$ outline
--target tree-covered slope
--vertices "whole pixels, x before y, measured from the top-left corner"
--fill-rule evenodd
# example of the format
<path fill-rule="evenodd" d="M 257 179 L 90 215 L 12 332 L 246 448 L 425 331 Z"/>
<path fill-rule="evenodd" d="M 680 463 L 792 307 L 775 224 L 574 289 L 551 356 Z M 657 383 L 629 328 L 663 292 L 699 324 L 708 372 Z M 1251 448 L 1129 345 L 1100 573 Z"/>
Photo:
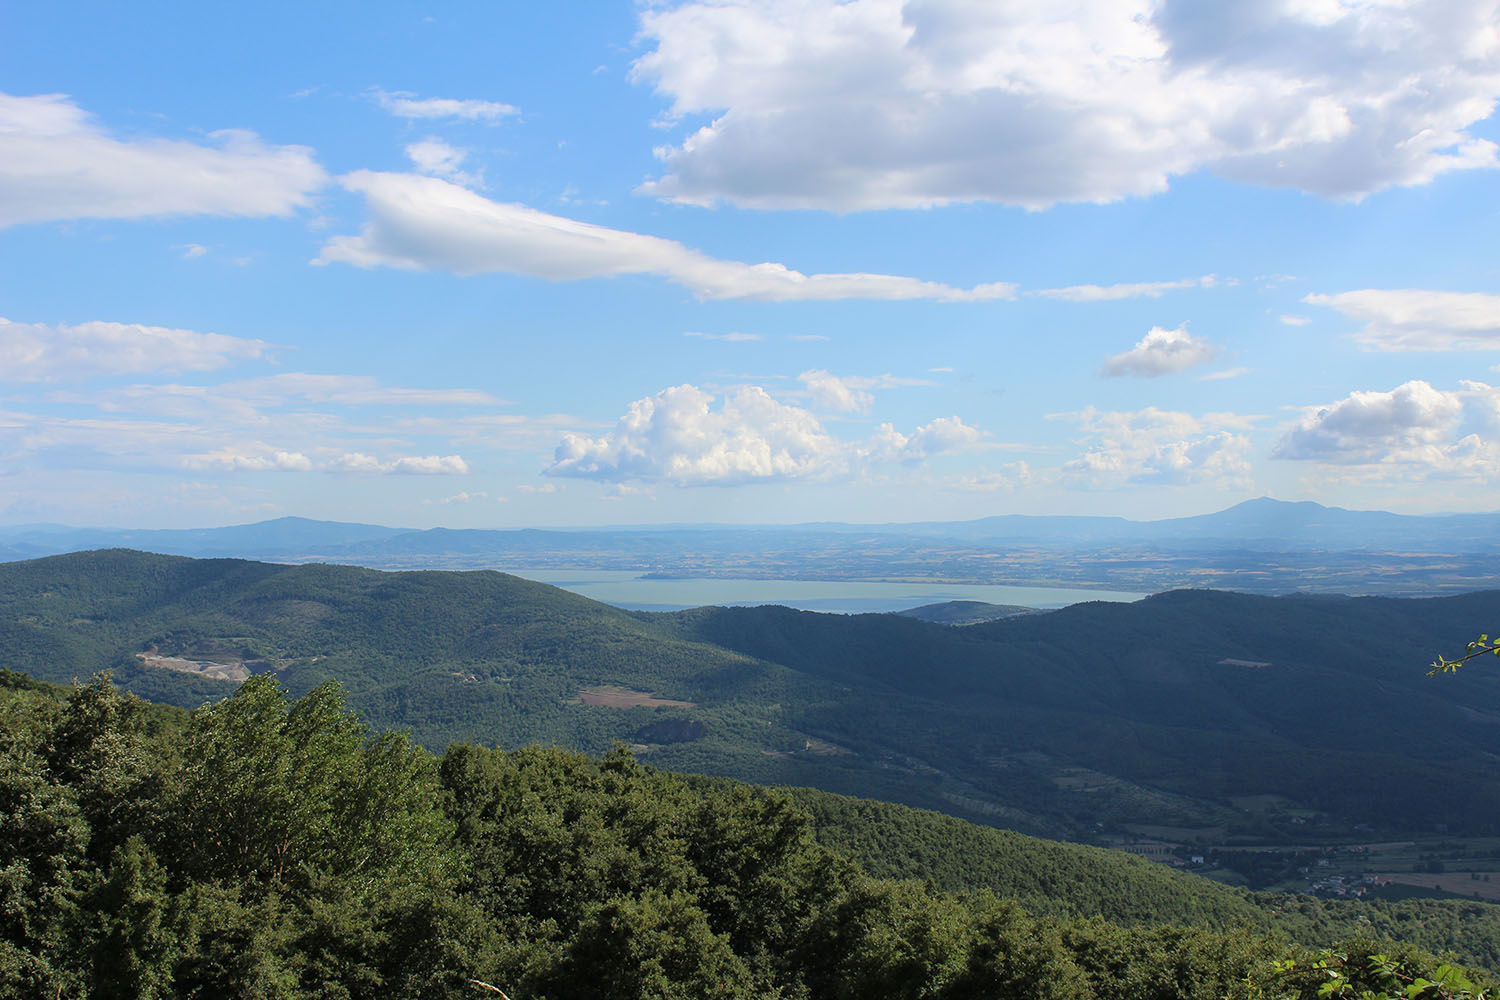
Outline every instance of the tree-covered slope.
<path fill-rule="evenodd" d="M 895 615 L 823 615 L 778 608 L 705 608 L 670 614 L 629 613 L 552 588 L 495 572 L 380 572 L 348 567 L 186 559 L 112 550 L 0 565 L 0 663 L 61 682 L 109 667 L 131 691 L 190 706 L 233 690 L 226 682 L 161 667 L 238 664 L 242 673 L 272 671 L 296 694 L 337 678 L 355 706 L 377 725 L 405 727 L 430 748 L 469 738 L 508 747 L 542 741 L 599 753 L 619 739 L 659 767 L 899 801 L 1035 833 L 1079 839 L 1139 837 L 1161 829 L 1177 840 L 1249 838 L 1274 844 L 1297 838 L 1425 832 L 1488 833 L 1500 828 L 1500 677 L 1484 670 L 1433 680 L 1421 668 L 1436 652 L 1500 619 L 1500 591 L 1429 600 L 1266 598 L 1214 592 L 1174 592 L 1131 604 L 1092 604 L 957 629 Z M 1253 796 L 1277 796 L 1277 810 L 1247 812 L 1235 802 Z M 1393 809 L 1391 801 L 1422 801 L 1421 810 Z"/>
<path fill-rule="evenodd" d="M 1180 591 L 1129 604 L 1088 603 L 1053 612 L 934 632 L 927 624 L 896 616 L 827 616 L 776 608 L 706 608 L 666 616 L 678 633 L 871 693 L 860 713 L 817 711 L 807 725 L 858 751 L 900 745 L 911 758 L 962 778 L 980 795 L 1008 789 L 1029 811 L 1106 818 L 1153 811 L 1163 825 L 1211 827 L 1237 821 L 1231 810 L 1214 810 L 1236 795 L 1276 794 L 1353 823 L 1495 830 L 1500 800 L 1494 762 L 1500 751 L 1500 676 L 1482 670 L 1435 681 L 1422 670 L 1440 648 L 1500 617 L 1500 591 L 1426 600 L 1266 597 L 1207 591 Z M 1426 802 L 1421 813 L 1402 816 L 1385 806 L 1391 799 Z"/>
<path fill-rule="evenodd" d="M 372 732 L 327 684 L 292 704 L 266 675 L 187 718 L 148 707 L 98 681 L 65 693 L 4 672 L 0 687 L 0 993 L 23 1000 L 69 997 L 459 997 L 497 990 L 526 998 L 854 998 L 1048 1000 L 1310 1000 L 1334 976 L 1383 988 L 1440 973 L 1439 960 L 1405 939 L 1353 941 L 1318 960 L 1295 929 L 1267 919 L 1112 922 L 1059 907 L 1039 915 L 992 891 L 948 892 L 925 883 L 872 878 L 851 856 L 817 842 L 812 819 L 785 793 L 731 783 L 694 781 L 644 768 L 621 750 L 596 759 L 553 747 L 504 752 L 463 743 L 437 758 L 396 734 Z M 1102 897 L 1134 890 L 1131 874 L 1110 877 L 1105 856 L 1047 864 L 1047 846 L 999 845 L 1015 867 L 1086 877 Z M 950 821 L 898 811 L 857 817 L 861 825 L 905 815 L 899 839 L 911 845 L 952 832 Z M 1470 996 L 1471 985 L 1452 970 L 1427 998 Z"/>

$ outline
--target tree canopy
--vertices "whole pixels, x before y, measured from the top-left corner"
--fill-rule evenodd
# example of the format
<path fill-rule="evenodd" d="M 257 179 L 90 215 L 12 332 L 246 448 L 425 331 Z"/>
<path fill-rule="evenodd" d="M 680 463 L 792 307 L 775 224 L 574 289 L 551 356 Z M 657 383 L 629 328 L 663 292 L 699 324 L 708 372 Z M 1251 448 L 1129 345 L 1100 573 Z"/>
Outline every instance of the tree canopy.
<path fill-rule="evenodd" d="M 64 693 L 5 671 L 0 691 L 0 993 L 18 998 L 97 997 L 474 997 L 499 987 L 515 1000 L 553 998 L 979 998 L 1312 998 L 1325 983 L 1438 984 L 1422 996 L 1463 996 L 1469 975 L 1411 949 L 1355 943 L 1325 955 L 1293 944 L 1272 926 L 1117 924 L 1096 916 L 1036 915 L 989 890 L 946 892 L 927 882 L 872 877 L 852 857 L 818 842 L 810 814 L 786 793 L 732 783 L 694 782 L 644 767 L 621 748 L 596 759 L 554 747 L 502 751 L 460 743 L 438 758 L 397 734 L 370 732 L 330 683 L 293 702 L 271 677 L 254 677 L 229 698 L 189 714 L 147 706 L 101 677 Z"/>

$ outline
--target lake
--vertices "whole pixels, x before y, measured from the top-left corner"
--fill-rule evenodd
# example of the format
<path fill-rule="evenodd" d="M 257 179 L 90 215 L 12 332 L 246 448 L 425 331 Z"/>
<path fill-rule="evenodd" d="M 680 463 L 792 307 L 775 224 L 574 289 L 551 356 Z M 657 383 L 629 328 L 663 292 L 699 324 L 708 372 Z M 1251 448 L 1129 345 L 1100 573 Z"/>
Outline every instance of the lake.
<path fill-rule="evenodd" d="M 928 583 L 701 578 L 693 579 L 643 579 L 637 572 L 581 569 L 506 569 L 514 575 L 556 586 L 589 598 L 631 610 L 664 611 L 710 605 L 751 605 L 778 604 L 802 610 L 847 614 L 891 612 L 944 601 L 967 600 L 1051 609 L 1086 601 L 1131 602 L 1145 597 L 1144 593 L 1086 589 Z"/>

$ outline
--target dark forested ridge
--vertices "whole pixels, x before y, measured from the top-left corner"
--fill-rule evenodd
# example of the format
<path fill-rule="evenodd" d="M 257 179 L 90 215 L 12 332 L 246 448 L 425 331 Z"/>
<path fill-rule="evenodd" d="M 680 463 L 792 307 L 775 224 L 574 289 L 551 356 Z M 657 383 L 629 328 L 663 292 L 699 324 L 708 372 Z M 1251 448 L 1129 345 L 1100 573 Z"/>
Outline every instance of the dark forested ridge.
<path fill-rule="evenodd" d="M 1331 981 L 1388 995 L 1470 996 L 1485 975 L 1446 966 L 1428 950 L 1449 950 L 1471 966 L 1494 962 L 1500 923 L 1484 904 L 1337 905 L 1248 895 L 1112 853 L 969 828 L 952 818 L 814 793 L 789 793 L 650 770 L 619 748 L 597 759 L 555 747 L 501 751 L 460 743 L 438 758 L 399 735 L 374 732 L 344 706 L 336 685 L 322 685 L 292 704 L 271 676 L 258 675 L 224 700 L 191 713 L 147 705 L 99 680 L 67 690 L 0 671 L 0 994 L 24 1000 L 64 997 L 474 997 L 501 989 L 514 999 L 715 997 L 1144 1000 L 1312 1000 Z M 1403 994 L 1425 977 L 1434 988 Z M 882 871 L 928 882 L 876 877 Z"/>
<path fill-rule="evenodd" d="M 1433 680 L 1421 669 L 1436 654 L 1500 619 L 1500 592 L 1424 600 L 1262 597 L 1207 591 L 1171 592 L 1129 605 L 1095 603 L 956 629 L 896 615 L 826 616 L 780 608 L 706 608 L 671 614 L 630 613 L 495 572 L 382 572 L 346 567 L 186 559 L 112 550 L 0 565 L 0 663 L 60 682 L 111 667 L 119 683 L 148 697 L 192 707 L 234 689 L 209 674 L 272 672 L 298 696 L 333 678 L 374 725 L 403 727 L 434 750 L 463 739 L 510 747 L 542 741 L 600 754 L 619 739 L 656 767 L 896 800 L 1025 831 L 1107 843 L 1143 837 L 1271 844 L 1436 832 L 1500 834 L 1500 788 L 1493 762 L 1500 748 L 1500 677 L 1482 669 Z"/>

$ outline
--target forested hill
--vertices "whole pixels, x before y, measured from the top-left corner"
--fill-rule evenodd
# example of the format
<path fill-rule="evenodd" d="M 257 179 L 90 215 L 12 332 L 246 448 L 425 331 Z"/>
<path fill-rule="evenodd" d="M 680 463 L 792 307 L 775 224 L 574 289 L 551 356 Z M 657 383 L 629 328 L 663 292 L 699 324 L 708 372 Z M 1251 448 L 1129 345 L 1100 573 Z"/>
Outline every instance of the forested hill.
<path fill-rule="evenodd" d="M 1500 622 L 1500 592 L 1428 600 L 1271 598 L 1202 591 L 1172 592 L 1132 604 L 1088 604 L 958 629 L 894 615 L 822 615 L 777 608 L 707 608 L 671 614 L 627 613 L 562 591 L 493 572 L 378 572 L 349 567 L 187 559 L 111 550 L 0 565 L 0 663 L 60 682 L 110 667 L 121 684 L 155 699 L 191 706 L 234 690 L 230 679 L 271 671 L 297 695 L 333 678 L 376 726 L 401 726 L 434 750 L 465 739 L 507 747 L 552 742 L 598 753 L 619 739 L 656 767 L 826 790 L 918 805 L 1029 832 L 1091 840 L 1130 839 L 1149 827 L 1179 840 L 1248 838 L 1261 843 L 1299 843 L 1314 828 L 1326 839 L 1449 831 L 1469 835 L 1496 832 L 1500 793 L 1493 761 L 1500 752 L 1500 676 L 1481 668 L 1438 679 L 1425 677 L 1425 663 Z"/>
<path fill-rule="evenodd" d="M 1492 963 L 1500 925 L 1484 904 L 1371 906 L 1268 902 L 1110 852 L 1043 844 L 994 830 L 957 838 L 975 871 L 960 893 L 862 871 L 904 866 L 925 852 L 940 879 L 953 878 L 954 819 L 805 792 L 816 821 L 784 792 L 654 772 L 618 749 L 598 760 L 555 747 L 502 752 L 462 743 L 437 758 L 396 734 L 371 732 L 327 684 L 292 704 L 266 674 L 194 714 L 150 709 L 99 680 L 66 692 L 0 670 L 0 995 L 26 1000 L 121 997 L 452 998 L 504 992 L 518 998 L 885 998 L 933 1000 L 1312 1000 L 1341 985 L 1359 996 L 1473 997 L 1475 985 L 1424 949 L 1456 949 L 1467 963 Z M 817 840 L 861 839 L 852 854 Z M 1007 883 L 1055 886 L 1036 897 Z M 1407 993 L 1421 976 L 1433 989 Z"/>

